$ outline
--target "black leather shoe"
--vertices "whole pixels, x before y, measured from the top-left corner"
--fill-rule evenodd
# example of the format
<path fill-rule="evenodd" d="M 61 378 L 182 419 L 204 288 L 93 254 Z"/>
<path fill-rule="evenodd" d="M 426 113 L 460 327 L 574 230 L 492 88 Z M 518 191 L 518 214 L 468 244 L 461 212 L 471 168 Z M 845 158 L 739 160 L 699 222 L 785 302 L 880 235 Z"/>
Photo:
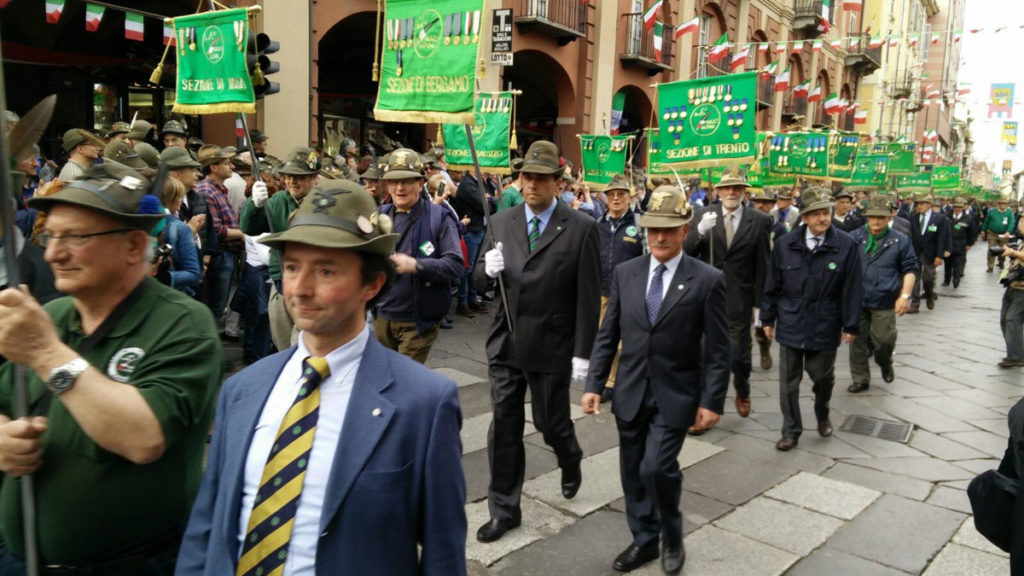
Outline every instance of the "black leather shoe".
<path fill-rule="evenodd" d="M 662 569 L 665 574 L 671 575 L 675 575 L 680 573 L 685 562 L 686 557 L 685 548 L 681 543 L 678 547 L 666 547 L 663 551 L 661 557 Z"/>
<path fill-rule="evenodd" d="M 484 543 L 488 543 L 496 541 L 509 531 L 520 526 L 521 522 L 521 517 L 515 517 L 511 519 L 490 520 L 479 528 L 476 535 L 477 541 Z"/>
<path fill-rule="evenodd" d="M 563 497 L 567 499 L 572 499 L 577 493 L 582 483 L 582 476 L 580 464 L 578 463 L 562 470 L 562 476 L 561 485 Z"/>
<path fill-rule="evenodd" d="M 600 403 L 606 403 L 612 400 L 614 395 L 614 388 L 605 387 L 602 391 L 601 396 Z"/>
<path fill-rule="evenodd" d="M 828 418 L 818 423 L 818 432 L 821 437 L 830 437 L 833 432 L 832 424 Z"/>
<path fill-rule="evenodd" d="M 865 391 L 869 389 L 869 383 L 859 383 L 855 382 L 848 387 L 847 391 L 851 393 L 859 393 Z"/>
<path fill-rule="evenodd" d="M 881 366 L 882 378 L 886 383 L 890 383 L 894 381 L 894 369 L 892 364 L 890 364 Z"/>
<path fill-rule="evenodd" d="M 637 569 L 644 564 L 657 558 L 659 553 L 657 541 L 642 547 L 632 544 L 625 550 L 616 557 L 613 563 L 613 567 L 616 571 L 627 572 Z"/>
<path fill-rule="evenodd" d="M 792 449 L 797 446 L 799 440 L 795 437 L 785 436 L 778 441 L 775 446 L 777 450 L 782 451 L 788 451 Z"/>

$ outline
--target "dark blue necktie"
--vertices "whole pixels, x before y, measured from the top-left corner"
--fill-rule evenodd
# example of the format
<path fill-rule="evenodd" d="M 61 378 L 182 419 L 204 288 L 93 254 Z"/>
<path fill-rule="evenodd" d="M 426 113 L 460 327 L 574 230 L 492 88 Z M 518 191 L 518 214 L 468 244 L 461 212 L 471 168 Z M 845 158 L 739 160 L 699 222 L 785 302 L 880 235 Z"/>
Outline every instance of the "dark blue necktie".
<path fill-rule="evenodd" d="M 665 264 L 659 264 L 656 268 L 650 284 L 646 299 L 649 321 L 653 325 L 659 313 L 663 297 L 663 283 L 662 278 L 663 274 L 666 270 Z"/>

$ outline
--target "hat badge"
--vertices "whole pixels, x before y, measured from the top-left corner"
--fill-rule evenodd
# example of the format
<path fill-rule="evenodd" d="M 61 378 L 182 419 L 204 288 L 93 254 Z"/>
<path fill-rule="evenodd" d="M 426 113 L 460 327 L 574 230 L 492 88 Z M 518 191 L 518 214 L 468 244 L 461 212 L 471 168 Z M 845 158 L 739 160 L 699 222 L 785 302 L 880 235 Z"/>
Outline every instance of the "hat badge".
<path fill-rule="evenodd" d="M 369 234 L 373 232 L 374 228 L 373 223 L 371 223 L 370 219 L 363 215 L 359 215 L 356 221 L 356 226 L 365 234 Z"/>
<path fill-rule="evenodd" d="M 317 160 L 317 156 L 315 151 L 311 151 L 308 155 L 306 161 L 307 166 L 312 170 L 316 169 Z"/>
<path fill-rule="evenodd" d="M 325 195 L 320 195 L 313 200 L 314 208 L 314 213 L 326 213 L 329 209 L 337 204 L 337 200 L 335 198 Z"/>

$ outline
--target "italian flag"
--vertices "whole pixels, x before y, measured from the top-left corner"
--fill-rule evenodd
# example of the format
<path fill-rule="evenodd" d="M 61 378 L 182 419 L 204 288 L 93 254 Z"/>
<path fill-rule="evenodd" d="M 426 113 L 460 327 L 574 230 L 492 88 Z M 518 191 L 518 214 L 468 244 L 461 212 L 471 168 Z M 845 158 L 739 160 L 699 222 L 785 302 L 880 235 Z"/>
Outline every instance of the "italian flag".
<path fill-rule="evenodd" d="M 860 11 L 862 7 L 862 0 L 843 0 L 843 6 L 844 10 L 849 11 Z"/>
<path fill-rule="evenodd" d="M 802 51 L 804 47 L 804 42 L 799 40 L 794 43 L 792 50 L 792 54 L 800 54 Z"/>
<path fill-rule="evenodd" d="M 643 17 L 644 25 L 647 30 L 653 29 L 658 12 L 662 9 L 663 0 L 658 0 L 649 8 L 644 12 Z"/>
<path fill-rule="evenodd" d="M 830 47 L 837 50 L 841 48 L 842 46 L 842 39 L 838 38 L 837 38 L 830 41 Z"/>
<path fill-rule="evenodd" d="M 939 42 L 940 38 L 940 33 L 936 32 L 934 32 L 931 39 L 931 44 L 936 46 Z"/>
<path fill-rule="evenodd" d="M 937 89 L 932 89 L 934 90 L 931 90 L 927 93 L 926 98 L 931 99 L 937 99 L 941 96 L 941 92 Z"/>
<path fill-rule="evenodd" d="M 868 112 L 865 110 L 858 110 L 854 115 L 854 124 L 867 124 L 867 116 Z"/>
<path fill-rule="evenodd" d="M 699 29 L 699 18 L 695 18 L 681 24 L 675 28 L 673 36 L 674 40 L 677 40 L 686 34 L 697 32 Z"/>
<path fill-rule="evenodd" d="M 777 92 L 783 92 L 787 90 L 789 86 L 790 76 L 790 68 L 789 67 L 780 75 L 776 76 L 775 80 L 774 91 Z"/>
<path fill-rule="evenodd" d="M 712 63 L 718 62 L 728 54 L 729 45 L 727 35 L 723 34 L 711 47 L 708 54 L 708 61 Z"/>
<path fill-rule="evenodd" d="M 924 132 L 925 141 L 931 142 L 935 142 L 939 139 L 937 131 L 934 129 L 929 129 Z"/>
<path fill-rule="evenodd" d="M 882 36 L 872 36 L 869 45 L 869 49 L 874 49 L 881 48 L 884 43 Z"/>
<path fill-rule="evenodd" d="M 662 21 L 655 21 L 653 28 L 653 38 L 654 58 L 656 62 L 662 62 L 662 50 L 664 27 Z"/>
<path fill-rule="evenodd" d="M 163 28 L 163 45 L 175 44 L 175 39 L 174 28 L 172 24 L 164 23 Z"/>
<path fill-rule="evenodd" d="M 51 24 L 55 24 L 59 22 L 65 4 L 65 0 L 46 0 L 45 7 L 46 21 Z"/>
<path fill-rule="evenodd" d="M 822 0 L 822 18 L 817 28 L 819 32 L 826 34 L 830 32 L 830 21 L 831 7 L 830 9 L 831 0 Z"/>
<path fill-rule="evenodd" d="M 959 44 L 960 41 L 962 36 L 962 31 L 959 31 L 959 30 L 954 33 L 953 40 L 955 44 Z"/>
<path fill-rule="evenodd" d="M 86 21 L 85 19 L 86 30 L 90 32 L 94 32 L 98 30 L 104 14 L 105 8 L 104 6 L 88 3 L 86 6 Z"/>
<path fill-rule="evenodd" d="M 806 98 L 808 95 L 810 82 L 809 80 L 795 86 L 793 93 L 794 97 L 799 98 Z"/>
<path fill-rule="evenodd" d="M 889 38 L 888 45 L 890 49 L 895 48 L 896 48 L 899 42 L 900 37 L 898 36 L 890 36 Z"/>
<path fill-rule="evenodd" d="M 762 70 L 761 75 L 765 77 L 774 76 L 776 73 L 778 65 L 778 62 L 771 62 Z"/>
<path fill-rule="evenodd" d="M 912 48 L 917 46 L 919 39 L 919 35 L 915 34 L 909 37 L 909 40 L 908 45 Z"/>
<path fill-rule="evenodd" d="M 821 53 L 823 46 L 823 41 L 820 39 L 815 39 L 812 44 L 812 53 Z"/>
<path fill-rule="evenodd" d="M 824 104 L 826 114 L 836 114 L 840 112 L 842 108 L 842 104 L 837 94 L 833 92 L 828 95 Z"/>
<path fill-rule="evenodd" d="M 243 144 L 246 144 L 245 139 L 245 133 L 244 126 L 240 118 L 236 118 L 235 123 L 236 137 L 241 140 Z"/>
<path fill-rule="evenodd" d="M 782 42 L 781 42 L 776 45 L 775 51 L 776 55 L 784 55 L 786 52 L 786 43 Z"/>
<path fill-rule="evenodd" d="M 854 37 L 849 38 L 848 47 L 849 51 L 853 51 L 857 49 L 859 44 L 859 38 Z"/>
<path fill-rule="evenodd" d="M 759 44 L 758 45 L 758 53 L 761 54 L 767 54 L 768 51 L 770 47 L 771 46 L 767 43 L 761 43 Z"/>
<path fill-rule="evenodd" d="M 736 72 L 740 68 L 744 68 L 749 55 L 750 45 L 746 45 L 733 56 L 730 66 L 730 72 Z"/>
<path fill-rule="evenodd" d="M 819 85 L 809 92 L 808 97 L 808 102 L 821 102 L 821 86 Z"/>
<path fill-rule="evenodd" d="M 138 41 L 144 41 L 144 26 L 143 15 L 129 11 L 125 13 L 125 35 L 126 39 Z"/>
<path fill-rule="evenodd" d="M 965 83 L 960 85 L 958 89 L 958 96 L 964 96 L 970 94 L 971 90 L 971 87 L 969 83 Z"/>

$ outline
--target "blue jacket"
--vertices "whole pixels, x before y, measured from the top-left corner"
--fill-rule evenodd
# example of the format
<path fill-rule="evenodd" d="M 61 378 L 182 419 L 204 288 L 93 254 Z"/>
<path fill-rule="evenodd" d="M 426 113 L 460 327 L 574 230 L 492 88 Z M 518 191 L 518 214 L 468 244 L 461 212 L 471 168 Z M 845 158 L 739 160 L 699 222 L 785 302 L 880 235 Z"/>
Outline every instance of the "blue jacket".
<path fill-rule="evenodd" d="M 860 247 L 859 252 L 864 263 L 863 288 L 863 308 L 877 310 L 888 310 L 893 309 L 902 287 L 903 277 L 908 273 L 918 274 L 919 264 L 909 237 L 894 229 L 890 230 L 875 252 L 869 255 L 865 252 L 869 233 L 864 226 L 853 231 L 851 235 Z"/>
<path fill-rule="evenodd" d="M 636 225 L 635 215 L 631 209 L 627 210 L 617 223 L 612 221 L 606 214 L 598 220 L 601 264 L 601 294 L 606 297 L 610 295 L 612 273 L 615 267 L 619 264 L 643 254 L 644 248 L 644 230 Z"/>
<path fill-rule="evenodd" d="M 174 270 L 170 271 L 171 282 L 170 287 L 193 296 L 201 278 L 200 260 L 191 229 L 183 222 L 174 216 L 168 215 L 166 219 L 166 226 L 163 236 L 172 247 L 171 255 L 174 263 Z"/>
<path fill-rule="evenodd" d="M 760 316 L 765 326 L 775 326 L 775 338 L 781 345 L 802 350 L 821 351 L 838 348 L 842 332 L 857 335 L 863 294 L 861 258 L 856 253 L 858 245 L 848 234 L 830 226 L 820 247 L 813 252 L 807 248 L 805 239 L 806 225 L 800 225 L 776 241 L 766 278 L 760 311 Z"/>

